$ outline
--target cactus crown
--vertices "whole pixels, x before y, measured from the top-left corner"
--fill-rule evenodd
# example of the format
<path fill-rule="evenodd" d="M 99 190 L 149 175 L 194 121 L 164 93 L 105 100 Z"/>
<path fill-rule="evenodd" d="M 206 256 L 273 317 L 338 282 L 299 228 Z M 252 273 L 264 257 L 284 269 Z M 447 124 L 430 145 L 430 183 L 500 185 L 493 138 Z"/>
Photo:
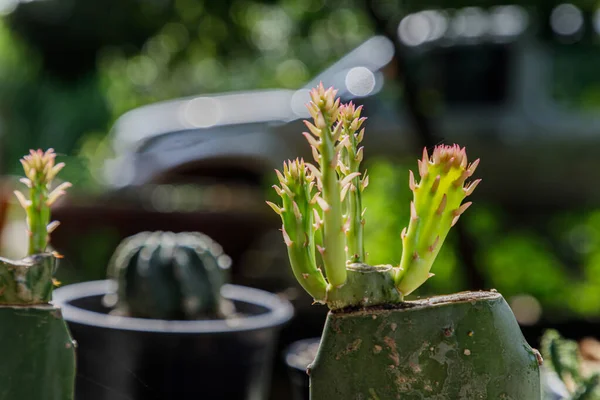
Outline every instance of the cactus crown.
<path fill-rule="evenodd" d="M 221 288 L 229 279 L 229 268 L 232 260 L 224 253 L 220 245 L 204 234 L 189 232 L 177 233 L 176 232 L 142 232 L 123 240 L 116 250 L 111 260 L 108 273 L 109 277 L 117 282 L 116 305 L 116 312 L 133 317 L 178 320 L 208 319 L 228 316 L 232 312 L 231 304 L 224 300 L 220 294 Z"/>
<path fill-rule="evenodd" d="M 49 234 L 58 227 L 59 221 L 50 222 L 50 206 L 61 196 L 65 194 L 65 190 L 71 186 L 69 182 L 64 182 L 50 192 L 50 188 L 54 179 L 58 173 L 65 165 L 64 163 L 55 164 L 56 155 L 52 148 L 45 151 L 40 150 L 30 150 L 30 154 L 23 157 L 20 161 L 23 167 L 26 177 L 20 179 L 29 189 L 29 199 L 20 191 L 14 192 L 21 205 L 26 210 L 29 240 L 29 255 L 42 253 L 46 251 L 50 239 Z"/>
<path fill-rule="evenodd" d="M 357 107 L 353 103 L 341 104 L 333 88 L 325 89 L 322 84 L 310 92 L 311 101 L 307 106 L 313 121 L 304 121 L 309 131 L 303 133 L 311 148 L 316 165 L 297 159 L 284 162 L 283 173 L 276 171 L 280 185 L 274 187 L 281 200 L 280 204 L 268 203 L 282 219 L 282 231 L 294 275 L 306 291 L 318 302 L 328 304 L 330 308 L 353 305 L 376 304 L 378 301 L 367 301 L 358 280 L 348 276 L 360 273 L 368 280 L 365 270 L 366 254 L 363 243 L 364 209 L 362 205 L 362 192 L 368 187 L 368 175 L 360 169 L 364 150 L 361 144 L 365 131 L 362 126 L 366 118 L 361 116 L 362 106 Z M 391 297 L 402 301 L 403 296 L 410 294 L 429 278 L 431 266 L 450 229 L 471 203 L 461 204 L 465 197 L 471 194 L 481 180 L 465 184 L 466 180 L 471 177 L 479 162 L 468 163 L 465 149 L 457 145 L 447 146 L 435 146 L 431 158 L 425 149 L 419 164 L 420 183 L 415 180 L 414 174 L 410 171 L 409 182 L 414 198 L 410 205 L 411 217 L 408 227 L 402 231 L 403 254 L 399 264 L 392 268 L 375 268 L 377 273 L 389 275 L 393 288 L 384 288 L 386 295 L 381 297 L 382 301 L 389 301 Z M 355 285 L 357 290 L 348 290 L 347 284 Z M 390 289 L 396 291 L 396 295 L 390 295 Z"/>
<path fill-rule="evenodd" d="M 568 400 L 582 400 L 586 399 L 595 400 L 600 399 L 600 374 L 596 373 L 586 377 L 582 372 L 582 359 L 577 342 L 563 338 L 556 330 L 547 330 L 544 335 L 541 342 L 541 349 L 544 360 L 544 364 L 553 370 L 564 384 L 565 387 L 569 394 Z"/>

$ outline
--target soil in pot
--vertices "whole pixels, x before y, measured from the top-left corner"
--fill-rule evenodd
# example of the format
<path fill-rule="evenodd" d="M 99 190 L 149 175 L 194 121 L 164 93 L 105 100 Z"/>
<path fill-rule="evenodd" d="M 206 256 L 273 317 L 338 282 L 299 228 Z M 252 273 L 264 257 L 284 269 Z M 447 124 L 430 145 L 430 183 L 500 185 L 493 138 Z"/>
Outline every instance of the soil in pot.
<path fill-rule="evenodd" d="M 273 354 L 281 327 L 291 319 L 293 312 L 291 304 L 275 295 L 259 290 L 233 285 L 223 287 L 222 296 L 235 303 L 236 309 L 244 316 L 223 320 L 187 321 L 152 320 L 109 315 L 110 309 L 103 306 L 102 299 L 111 289 L 109 281 L 94 281 L 64 286 L 55 291 L 54 303 L 59 305 L 78 345 L 78 372 L 76 391 L 76 400 L 148 400 L 213 398 L 255 400 L 268 398 Z"/>

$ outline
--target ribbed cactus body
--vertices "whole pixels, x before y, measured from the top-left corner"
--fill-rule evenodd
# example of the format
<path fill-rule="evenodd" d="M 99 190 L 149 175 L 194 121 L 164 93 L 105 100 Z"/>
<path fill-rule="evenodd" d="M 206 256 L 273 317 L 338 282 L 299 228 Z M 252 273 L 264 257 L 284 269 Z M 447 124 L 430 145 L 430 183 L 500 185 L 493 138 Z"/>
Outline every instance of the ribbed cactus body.
<path fill-rule="evenodd" d="M 224 253 L 222 247 L 206 235 L 199 233 L 176 233 L 160 232 L 143 232 L 125 239 L 119 246 L 113 256 L 109 270 L 109 277 L 115 279 L 118 283 L 116 311 L 132 317 L 175 320 L 191 320 L 223 317 L 230 312 L 231 305 L 225 302 L 220 293 L 221 287 L 229 281 L 230 258 Z"/>

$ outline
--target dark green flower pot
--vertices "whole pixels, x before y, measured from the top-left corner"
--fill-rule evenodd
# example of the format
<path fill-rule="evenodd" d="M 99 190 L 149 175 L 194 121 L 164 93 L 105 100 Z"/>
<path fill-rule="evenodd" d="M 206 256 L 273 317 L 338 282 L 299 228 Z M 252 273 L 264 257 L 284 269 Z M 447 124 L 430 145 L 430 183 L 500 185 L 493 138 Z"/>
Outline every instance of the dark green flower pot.
<path fill-rule="evenodd" d="M 525 340 L 510 308 L 498 292 L 466 292 L 453 295 L 436 297 L 402 303 L 394 307 L 378 307 L 329 313 L 317 356 L 310 369 L 311 400 L 384 399 L 421 400 L 447 399 L 458 400 L 492 399 L 537 400 L 541 399 L 539 361 L 536 353 Z"/>

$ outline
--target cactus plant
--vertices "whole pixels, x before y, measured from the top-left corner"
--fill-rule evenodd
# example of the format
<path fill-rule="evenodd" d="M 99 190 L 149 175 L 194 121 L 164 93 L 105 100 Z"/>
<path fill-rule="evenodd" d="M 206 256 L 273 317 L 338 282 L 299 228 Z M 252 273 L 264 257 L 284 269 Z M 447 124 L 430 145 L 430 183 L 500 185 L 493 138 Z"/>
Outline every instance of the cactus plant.
<path fill-rule="evenodd" d="M 159 231 L 157 232 L 142 232 L 123 240 L 114 253 L 109 268 L 109 277 L 117 282 L 116 303 L 115 312 L 133 317 L 174 320 L 181 319 L 193 320 L 198 319 L 221 318 L 231 315 L 233 311 L 231 303 L 222 298 L 220 292 L 223 285 L 228 282 L 231 261 L 220 245 L 204 234 L 191 232 L 176 233 Z"/>
<path fill-rule="evenodd" d="M 409 225 L 399 234 L 403 252 L 396 265 L 368 265 L 363 244 L 365 211 L 362 207 L 362 194 L 368 185 L 369 177 L 359 169 L 365 151 L 361 145 L 364 135 L 362 108 L 350 103 L 342 105 L 333 88 L 325 89 L 322 84 L 310 92 L 311 101 L 307 106 L 313 121 L 305 121 L 308 131 L 303 134 L 311 147 L 316 166 L 299 159 L 285 162 L 282 171 L 276 171 L 280 184 L 273 187 L 281 199 L 280 204 L 267 203 L 281 218 L 283 235 L 293 273 L 300 284 L 318 303 L 326 304 L 330 309 L 316 360 L 310 368 L 311 398 L 318 400 L 356 398 L 382 399 L 497 398 L 540 399 L 538 358 L 526 342 L 510 309 L 500 294 L 493 292 L 469 292 L 416 301 L 404 300 L 432 276 L 432 265 L 451 228 L 472 203 L 463 201 L 475 190 L 481 179 L 466 182 L 475 172 L 480 160 L 469 163 L 465 149 L 455 145 L 437 145 L 430 156 L 426 148 L 418 162 L 419 182 L 410 170 L 408 183 L 413 193 Z"/>
<path fill-rule="evenodd" d="M 304 121 L 309 131 L 303 133 L 311 147 L 318 167 L 298 159 L 284 163 L 283 172 L 277 171 L 280 185 L 274 187 L 282 201 L 281 205 L 267 202 L 281 217 L 283 223 L 282 230 L 294 274 L 304 288 L 318 303 L 326 303 L 332 310 L 352 306 L 373 305 L 394 302 L 399 303 L 432 276 L 431 267 L 450 229 L 471 203 L 460 203 L 475 190 L 481 179 L 466 183 L 480 163 L 478 159 L 469 165 L 465 149 L 458 146 L 435 146 L 431 157 L 424 148 L 422 159 L 418 161 L 421 180 L 417 182 L 412 171 L 409 172 L 409 184 L 414 196 L 410 205 L 411 215 L 409 225 L 400 233 L 404 252 L 398 265 L 367 266 L 363 241 L 364 210 L 362 206 L 361 195 L 368 185 L 368 174 L 359 172 L 364 150 L 360 144 L 364 136 L 362 108 L 350 103 L 341 105 L 333 88 L 325 90 L 322 85 L 311 92 L 311 101 L 308 107 L 314 122 Z M 325 275 L 317 265 L 316 250 L 321 254 Z M 361 294 L 371 286 L 374 291 L 366 298 Z"/>
<path fill-rule="evenodd" d="M 50 192 L 52 181 L 63 167 L 63 163 L 55 164 L 56 155 L 53 149 L 32 151 L 21 160 L 26 176 L 20 180 L 29 188 L 29 200 L 21 191 L 14 192 L 26 212 L 29 241 L 29 255 L 21 260 L 0 259 L 0 351 L 5 361 L 0 364 L 0 399 L 33 399 L 66 400 L 73 399 L 75 372 L 75 346 L 60 310 L 49 303 L 51 299 L 57 260 L 61 256 L 48 250 L 49 234 L 58 226 L 58 222 L 50 222 L 50 207 L 71 184 L 63 183 Z"/>
<path fill-rule="evenodd" d="M 586 376 L 582 370 L 582 359 L 577 341 L 564 338 L 555 330 L 549 330 L 544 333 L 541 343 L 542 354 L 545 360 L 545 366 L 555 373 L 563 384 L 569 396 L 563 400 L 596 400 L 600 399 L 600 373 L 596 372 Z"/>

